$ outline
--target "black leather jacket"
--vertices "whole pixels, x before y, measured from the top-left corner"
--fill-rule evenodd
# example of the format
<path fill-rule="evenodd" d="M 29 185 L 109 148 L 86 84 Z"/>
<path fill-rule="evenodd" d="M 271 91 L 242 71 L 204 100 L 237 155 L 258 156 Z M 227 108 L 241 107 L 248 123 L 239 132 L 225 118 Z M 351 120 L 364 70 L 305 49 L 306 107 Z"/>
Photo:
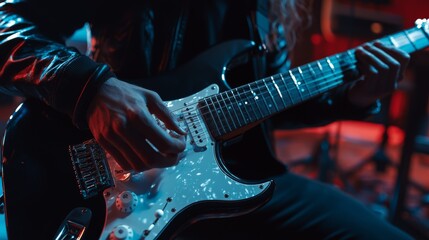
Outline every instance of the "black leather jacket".
<path fill-rule="evenodd" d="M 115 75 L 121 79 L 138 82 L 144 86 L 144 79 L 175 68 L 188 61 L 208 48 L 224 41 L 240 38 L 257 40 L 253 31 L 251 18 L 254 8 L 252 1 L 240 0 L 229 1 L 225 0 L 142 1 L 132 0 L 112 1 L 94 0 L 90 1 L 76 0 L 67 2 L 50 0 L 11 0 L 0 4 L 0 69 L 0 83 L 2 91 L 31 98 L 37 98 L 53 108 L 70 116 L 76 125 L 81 127 L 86 125 L 82 123 L 88 102 L 78 102 L 82 99 L 89 101 L 99 85 L 109 77 Z M 339 118 L 362 116 L 368 111 L 349 107 L 344 99 L 344 94 L 330 93 L 289 111 L 281 117 L 273 118 L 290 122 L 294 126 L 299 123 L 323 124 Z M 65 46 L 64 42 L 75 30 L 83 26 L 86 21 L 91 24 L 93 48 L 91 58 L 80 53 L 77 49 Z M 286 50 L 267 55 L 264 75 L 287 69 L 289 63 Z M 255 77 L 248 71 L 242 71 L 241 79 Z M 242 151 L 248 152 L 249 143 L 244 142 Z M 259 156 L 253 152 L 252 156 Z M 159 92 L 162 97 L 164 92 Z"/>

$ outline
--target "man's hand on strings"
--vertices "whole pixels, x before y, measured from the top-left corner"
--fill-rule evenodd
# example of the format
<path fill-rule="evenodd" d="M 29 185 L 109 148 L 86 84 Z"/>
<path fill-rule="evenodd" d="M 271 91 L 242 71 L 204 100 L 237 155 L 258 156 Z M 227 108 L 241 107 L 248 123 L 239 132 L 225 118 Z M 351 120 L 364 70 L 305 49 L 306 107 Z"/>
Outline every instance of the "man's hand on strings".
<path fill-rule="evenodd" d="M 348 96 L 351 103 L 357 106 L 365 107 L 370 105 L 378 99 L 382 98 L 396 90 L 399 81 L 403 80 L 405 69 L 407 68 L 410 58 L 409 54 L 399 49 L 385 45 L 379 42 L 372 44 L 369 43 L 357 48 L 355 52 L 358 68 L 362 76 L 361 80 L 355 83 L 349 90 L 349 94 Z"/>
<path fill-rule="evenodd" d="M 109 78 L 101 87 L 92 101 L 88 111 L 88 121 L 89 127 L 93 135 L 98 142 L 118 163 L 123 169 L 128 170 L 144 171 L 151 168 L 172 166 L 176 164 L 185 148 L 186 144 L 184 139 L 185 131 L 181 129 L 170 111 L 163 103 L 159 95 L 154 92 L 119 80 L 115 78 Z M 151 114 L 153 114 L 164 123 L 166 128 L 173 131 L 169 133 L 158 124 Z M 157 149 L 155 149 L 146 141 L 148 141 Z"/>

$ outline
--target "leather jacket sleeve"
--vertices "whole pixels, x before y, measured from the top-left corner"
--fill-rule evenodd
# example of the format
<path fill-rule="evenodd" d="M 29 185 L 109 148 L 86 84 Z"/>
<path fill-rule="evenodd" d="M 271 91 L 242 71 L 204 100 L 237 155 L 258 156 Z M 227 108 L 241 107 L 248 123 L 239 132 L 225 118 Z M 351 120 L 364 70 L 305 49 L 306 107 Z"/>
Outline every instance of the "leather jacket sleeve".
<path fill-rule="evenodd" d="M 84 13 L 77 14 L 67 6 L 61 7 L 65 3 L 45 0 L 38 3 L 34 1 L 8 1 L 0 3 L 0 90 L 5 93 L 22 96 L 26 98 L 37 98 L 58 111 L 68 115 L 77 127 L 86 128 L 86 109 L 91 98 L 95 93 L 99 85 L 113 75 L 107 65 L 97 63 L 74 48 L 68 47 L 64 44 L 66 38 L 72 34 L 75 30 L 82 26 L 86 19 Z M 72 14 L 67 14 L 70 10 Z"/>

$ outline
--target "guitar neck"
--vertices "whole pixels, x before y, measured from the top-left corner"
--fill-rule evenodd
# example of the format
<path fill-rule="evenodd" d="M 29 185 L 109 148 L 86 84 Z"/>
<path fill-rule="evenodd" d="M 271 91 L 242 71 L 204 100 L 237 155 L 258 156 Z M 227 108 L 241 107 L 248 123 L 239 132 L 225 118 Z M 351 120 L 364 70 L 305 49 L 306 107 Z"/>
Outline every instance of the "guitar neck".
<path fill-rule="evenodd" d="M 222 139 L 226 136 L 235 135 L 239 130 L 261 121 L 277 113 L 334 89 L 346 83 L 352 82 L 359 78 L 360 74 L 357 68 L 354 48 L 307 64 L 290 70 L 288 72 L 278 74 L 214 95 L 202 99 L 199 104 L 199 108 L 213 137 L 217 139 Z M 425 21 L 420 23 L 416 21 L 416 26 L 412 28 L 375 40 L 410 53 L 420 50 L 429 46 L 429 39 L 428 28 Z"/>

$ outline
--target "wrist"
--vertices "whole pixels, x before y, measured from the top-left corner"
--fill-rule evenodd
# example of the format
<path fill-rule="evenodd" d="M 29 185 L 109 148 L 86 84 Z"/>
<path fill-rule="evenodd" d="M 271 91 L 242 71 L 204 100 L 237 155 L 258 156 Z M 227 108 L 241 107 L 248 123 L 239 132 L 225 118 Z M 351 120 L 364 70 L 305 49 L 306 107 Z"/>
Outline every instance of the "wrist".
<path fill-rule="evenodd" d="M 107 65 L 100 65 L 94 72 L 88 80 L 85 86 L 80 95 L 76 104 L 72 115 L 72 119 L 75 126 L 76 126 L 80 129 L 88 129 L 88 111 L 95 95 L 96 95 L 99 89 L 106 81 L 114 76 L 114 75 L 110 70 Z"/>

